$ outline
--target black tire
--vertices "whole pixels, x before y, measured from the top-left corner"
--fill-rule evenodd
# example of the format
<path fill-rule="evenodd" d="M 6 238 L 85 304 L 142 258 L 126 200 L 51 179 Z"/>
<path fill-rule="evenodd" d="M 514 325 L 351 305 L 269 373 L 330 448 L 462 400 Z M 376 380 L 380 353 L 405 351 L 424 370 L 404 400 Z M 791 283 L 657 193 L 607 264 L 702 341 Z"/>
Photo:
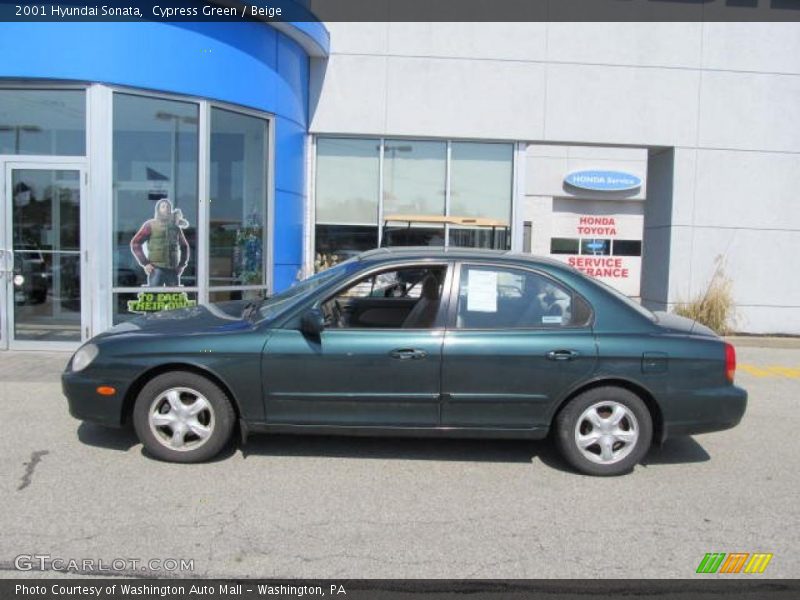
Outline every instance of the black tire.
<path fill-rule="evenodd" d="M 231 439 L 235 422 L 235 414 L 230 400 L 222 389 L 210 380 L 194 373 L 183 371 L 172 371 L 154 377 L 143 387 L 136 400 L 133 411 L 133 424 L 138 437 L 148 452 L 156 458 L 169 462 L 190 463 L 203 462 L 216 456 Z M 201 425 L 211 432 L 204 438 L 199 437 L 186 424 L 175 421 L 183 430 L 176 434 L 170 425 L 160 426 L 154 423 L 151 428 L 151 410 L 154 417 L 176 415 L 178 410 L 189 409 L 192 402 L 200 397 L 204 398 L 211 407 L 194 416 L 193 426 Z M 169 391 L 189 390 L 178 392 L 182 407 L 173 411 L 172 403 L 163 396 Z M 176 435 L 182 439 L 183 449 L 175 449 L 165 440 L 171 435 Z M 192 417 L 181 412 L 179 418 L 191 421 Z M 157 401 L 160 409 L 156 411 L 154 405 Z"/>
<path fill-rule="evenodd" d="M 612 386 L 605 386 L 592 389 L 580 394 L 571 400 L 557 415 L 555 421 L 555 440 L 561 454 L 569 464 L 581 473 L 596 476 L 615 476 L 630 472 L 644 457 L 649 450 L 653 433 L 652 417 L 647 407 L 640 397 L 628 390 Z M 586 447 L 585 452 L 598 456 L 593 460 L 586 456 L 579 446 L 575 436 L 579 433 L 592 440 L 593 433 L 601 437 L 609 430 L 602 430 L 591 424 L 588 417 L 580 419 L 592 406 L 600 418 L 607 414 L 609 419 L 614 405 L 621 405 L 628 413 L 623 417 L 615 431 L 621 431 L 630 437 L 633 431 L 639 435 L 630 443 L 609 438 L 607 444 L 613 441 L 612 452 L 619 455 L 605 461 L 602 456 L 603 449 L 599 442 Z M 581 420 L 581 430 L 575 432 Z"/>

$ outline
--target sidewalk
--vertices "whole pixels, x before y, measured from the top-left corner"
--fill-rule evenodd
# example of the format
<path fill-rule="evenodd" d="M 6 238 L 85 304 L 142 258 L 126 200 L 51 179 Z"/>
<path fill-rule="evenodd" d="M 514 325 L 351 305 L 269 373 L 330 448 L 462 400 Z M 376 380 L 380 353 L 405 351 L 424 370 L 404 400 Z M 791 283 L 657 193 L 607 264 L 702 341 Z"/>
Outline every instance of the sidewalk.
<path fill-rule="evenodd" d="M 51 382 L 59 380 L 61 374 L 71 356 L 70 352 L 8 351 L 0 351 L 0 381 L 7 382 Z"/>

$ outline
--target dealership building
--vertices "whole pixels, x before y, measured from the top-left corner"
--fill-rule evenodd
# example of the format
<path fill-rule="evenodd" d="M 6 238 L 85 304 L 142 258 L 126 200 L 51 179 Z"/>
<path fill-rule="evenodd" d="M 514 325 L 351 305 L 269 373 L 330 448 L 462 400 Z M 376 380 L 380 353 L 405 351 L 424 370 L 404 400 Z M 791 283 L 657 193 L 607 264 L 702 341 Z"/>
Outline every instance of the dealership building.
<path fill-rule="evenodd" d="M 403 244 L 500 248 L 558 259 L 603 280 L 653 309 L 664 310 L 704 295 L 713 278 L 730 283 L 735 304 L 735 331 L 800 335 L 800 283 L 793 257 L 800 243 L 800 23 L 647 22 L 643 23 L 238 22 L 1 23 L 0 31 L 0 197 L 0 349 L 65 349 L 137 314 L 228 299 L 253 298 L 285 289 L 298 279 L 385 241 L 383 224 L 404 225 Z M 498 236 L 468 223 L 474 218 L 499 224 Z M 418 221 L 391 219 L 412 214 Z"/>

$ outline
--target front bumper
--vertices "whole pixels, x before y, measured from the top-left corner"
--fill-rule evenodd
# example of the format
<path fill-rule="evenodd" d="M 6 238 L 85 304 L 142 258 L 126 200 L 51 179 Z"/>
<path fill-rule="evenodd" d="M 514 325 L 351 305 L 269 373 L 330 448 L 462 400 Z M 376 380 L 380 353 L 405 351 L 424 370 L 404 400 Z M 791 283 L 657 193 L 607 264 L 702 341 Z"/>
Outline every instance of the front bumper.
<path fill-rule="evenodd" d="M 719 431 L 732 428 L 739 424 L 746 411 L 748 395 L 744 389 L 734 386 L 704 390 L 700 390 L 681 396 L 680 400 L 671 403 L 669 413 L 665 410 L 665 420 L 662 440 L 679 435 L 688 435 Z"/>
<path fill-rule="evenodd" d="M 67 371 L 62 374 L 62 390 L 67 399 L 70 413 L 75 418 L 96 423 L 107 426 L 121 427 L 123 423 L 123 413 L 125 392 L 126 386 L 118 385 L 117 382 L 101 380 L 88 374 L 84 371 L 76 373 Z M 112 386 L 117 390 L 114 395 L 106 396 L 98 394 L 96 390 L 100 385 Z"/>

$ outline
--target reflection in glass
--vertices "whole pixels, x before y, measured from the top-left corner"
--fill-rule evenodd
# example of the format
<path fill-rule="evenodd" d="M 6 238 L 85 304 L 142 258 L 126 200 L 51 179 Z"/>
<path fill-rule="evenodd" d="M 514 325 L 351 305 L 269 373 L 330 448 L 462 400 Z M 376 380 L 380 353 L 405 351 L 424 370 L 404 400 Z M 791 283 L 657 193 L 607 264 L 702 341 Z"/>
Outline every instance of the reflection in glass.
<path fill-rule="evenodd" d="M 264 263 L 267 165 L 267 120 L 214 108 L 211 114 L 211 179 L 209 271 L 210 286 L 261 285 L 265 283 Z"/>
<path fill-rule="evenodd" d="M 14 337 L 18 340 L 57 341 L 79 341 L 81 317 L 80 288 L 80 172 L 72 170 L 16 169 L 12 171 L 12 202 L 11 221 L 13 252 L 13 271 Z"/>
<path fill-rule="evenodd" d="M 267 295 L 265 290 L 226 290 L 222 291 L 209 292 L 209 302 L 212 303 L 241 300 L 258 300 L 263 299 Z"/>
<path fill-rule="evenodd" d="M 550 254 L 579 254 L 580 246 L 580 239 L 576 238 L 551 238 L 551 243 Z"/>
<path fill-rule="evenodd" d="M 613 241 L 613 254 L 617 256 L 641 256 L 642 252 L 642 244 L 641 240 L 625 240 L 617 239 Z"/>
<path fill-rule="evenodd" d="M 43 155 L 61 155 L 78 156 L 85 155 L 86 123 L 85 90 L 46 90 L 0 89 L 0 154 Z"/>
<path fill-rule="evenodd" d="M 445 215 L 446 142 L 397 140 L 386 140 L 384 148 L 384 180 L 383 184 L 384 206 L 384 215 L 401 214 L 426 215 Z"/>
<path fill-rule="evenodd" d="M 513 146 L 508 144 L 462 142 L 453 142 L 451 146 L 450 203 L 450 215 L 489 218 L 508 223 L 511 215 Z"/>
<path fill-rule="evenodd" d="M 377 247 L 377 230 L 376 226 L 317 225 L 315 237 L 316 246 L 315 271 L 323 270 L 367 250 Z"/>
<path fill-rule="evenodd" d="M 378 218 L 379 171 L 379 139 L 320 138 L 317 142 L 316 189 L 316 223 L 359 225 L 376 225 Z"/>
<path fill-rule="evenodd" d="M 485 227 L 479 228 L 460 228 L 451 227 L 449 231 L 449 245 L 457 247 L 482 248 L 491 249 L 500 249 L 504 250 L 510 248 L 510 239 L 509 230 L 504 227 L 499 227 L 494 230 Z"/>
<path fill-rule="evenodd" d="M 444 246 L 445 234 L 444 227 L 397 227 L 389 226 L 384 231 L 383 246 Z"/>
<path fill-rule="evenodd" d="M 114 279 L 115 286 L 148 286 L 148 279 L 152 285 L 172 285 L 176 280 L 183 286 L 196 286 L 196 248 L 198 204 L 198 104 L 114 93 L 113 143 Z M 169 200 L 170 210 L 159 211 L 159 200 Z"/>

